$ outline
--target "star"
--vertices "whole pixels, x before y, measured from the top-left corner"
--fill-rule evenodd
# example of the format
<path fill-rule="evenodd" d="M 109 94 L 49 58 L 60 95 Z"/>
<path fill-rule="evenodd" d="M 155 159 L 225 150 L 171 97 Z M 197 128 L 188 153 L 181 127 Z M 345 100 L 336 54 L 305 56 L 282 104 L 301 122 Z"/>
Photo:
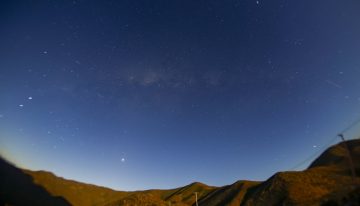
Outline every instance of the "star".
<path fill-rule="evenodd" d="M 125 163 L 123 162 L 125 162 L 125 158 L 121 158 L 121 162 Z"/>

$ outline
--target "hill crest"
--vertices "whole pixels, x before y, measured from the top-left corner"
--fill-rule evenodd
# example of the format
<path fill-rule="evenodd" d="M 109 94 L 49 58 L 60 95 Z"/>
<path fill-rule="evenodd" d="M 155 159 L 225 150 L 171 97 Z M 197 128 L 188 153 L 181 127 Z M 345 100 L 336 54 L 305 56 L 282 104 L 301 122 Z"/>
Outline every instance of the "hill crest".
<path fill-rule="evenodd" d="M 349 172 L 346 151 L 342 142 L 327 149 L 317 158 L 310 164 L 309 168 L 303 171 L 298 171 L 278 172 L 263 182 L 259 182 L 242 180 L 229 185 L 218 187 L 210 186 L 200 182 L 193 182 L 185 186 L 173 189 L 162 190 L 158 189 L 128 192 L 118 191 L 104 187 L 79 182 L 59 177 L 50 172 L 44 171 L 19 170 L 13 166 L 10 167 L 18 173 L 30 177 L 32 182 L 36 186 L 41 186 L 52 197 L 56 197 L 63 198 L 65 204 L 69 203 L 76 206 L 95 205 L 119 206 L 126 205 L 151 205 L 166 206 L 170 204 L 178 206 L 192 206 L 195 202 L 195 191 L 198 196 L 198 201 L 200 205 L 213 206 L 231 206 L 240 205 L 244 206 L 261 205 L 322 205 L 332 201 L 340 204 L 341 200 L 345 198 L 349 201 L 360 201 L 360 195 L 358 195 L 360 178 L 356 178 L 356 183 L 353 182 Z M 350 149 L 350 153 L 355 162 L 356 171 L 360 172 L 360 139 L 346 141 Z M 2 160 L 1 174 L 5 172 L 3 165 L 9 164 Z M 2 202 L 10 202 L 6 198 Z M 0 188 L 4 190 L 7 188 Z"/>

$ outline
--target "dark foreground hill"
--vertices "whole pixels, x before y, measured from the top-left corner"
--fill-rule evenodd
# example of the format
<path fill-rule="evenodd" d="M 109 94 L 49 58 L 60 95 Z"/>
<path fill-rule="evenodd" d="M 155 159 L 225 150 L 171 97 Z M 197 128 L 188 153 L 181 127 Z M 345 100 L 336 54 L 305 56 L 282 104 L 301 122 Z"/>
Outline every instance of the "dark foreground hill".
<path fill-rule="evenodd" d="M 59 196 L 55 196 L 51 194 L 45 189 L 41 186 L 34 184 L 32 176 L 25 173 L 19 169 L 13 166 L 4 160 L 0 159 L 0 205 L 29 205 L 40 206 L 44 205 L 65 206 L 71 204 L 64 198 Z"/>
<path fill-rule="evenodd" d="M 340 143 L 329 148 L 312 163 L 308 169 L 300 172 L 278 172 L 264 182 L 240 181 L 221 187 L 214 187 L 196 182 L 180 188 L 165 190 L 151 190 L 131 192 L 123 192 L 97 186 L 64 179 L 56 176 L 52 173 L 41 171 L 20 170 L 1 160 L 1 169 L 0 176 L 1 180 L 0 195 L 1 205 L 72 205 L 85 206 L 89 205 L 126 206 L 191 206 L 195 205 L 195 191 L 199 198 L 198 202 L 200 206 L 252 206 L 285 205 L 322 205 L 326 206 L 343 205 L 360 205 L 360 178 L 352 178 L 349 164 L 348 153 L 344 144 Z M 352 140 L 346 142 L 352 157 L 356 174 L 360 176 L 360 140 Z"/>

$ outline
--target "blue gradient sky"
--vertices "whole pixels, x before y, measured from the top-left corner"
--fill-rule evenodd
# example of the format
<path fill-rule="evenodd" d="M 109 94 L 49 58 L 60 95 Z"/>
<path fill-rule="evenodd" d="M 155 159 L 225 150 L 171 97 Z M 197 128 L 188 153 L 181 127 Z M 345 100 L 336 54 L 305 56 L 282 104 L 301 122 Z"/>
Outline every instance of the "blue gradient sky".
<path fill-rule="evenodd" d="M 0 154 L 24 168 L 48 170 L 64 177 L 123 190 L 133 190 L 155 188 L 174 188 L 197 180 L 212 185 L 229 184 L 239 179 L 264 180 L 278 170 L 304 169 L 309 162 L 294 168 L 297 164 L 311 155 L 338 141 L 334 136 L 360 117 L 360 11 L 360 2 L 355 0 L 342 1 L 328 0 L 295 2 L 282 0 L 268 1 L 227 0 L 223 1 L 75 1 L 61 2 L 55 1 L 1 1 L 0 13 Z M 358 125 L 345 133 L 347 139 L 359 137 L 360 129 Z"/>

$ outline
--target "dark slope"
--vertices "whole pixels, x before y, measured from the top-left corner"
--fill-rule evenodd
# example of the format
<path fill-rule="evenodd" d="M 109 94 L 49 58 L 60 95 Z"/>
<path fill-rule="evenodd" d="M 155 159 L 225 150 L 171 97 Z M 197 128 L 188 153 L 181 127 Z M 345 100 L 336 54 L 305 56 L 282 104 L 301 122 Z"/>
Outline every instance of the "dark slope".
<path fill-rule="evenodd" d="M 77 182 L 72 180 L 68 180 L 57 176 L 49 172 L 41 171 L 34 171 L 24 170 L 24 172 L 33 177 L 35 183 L 40 185 L 44 187 L 48 191 L 52 194 L 58 196 L 62 196 L 73 205 L 81 206 L 96 205 L 103 205 L 108 203 L 119 199 L 124 197 L 128 193 L 117 191 L 107 188 L 94 185 Z"/>
<path fill-rule="evenodd" d="M 11 205 L 20 206 L 24 205 L 41 206 L 48 205 L 61 206 L 65 206 L 70 205 L 64 198 L 60 197 L 56 197 L 49 193 L 42 187 L 34 183 L 31 176 L 26 174 L 21 170 L 15 167 L 1 158 L 0 159 L 0 205 Z"/>

